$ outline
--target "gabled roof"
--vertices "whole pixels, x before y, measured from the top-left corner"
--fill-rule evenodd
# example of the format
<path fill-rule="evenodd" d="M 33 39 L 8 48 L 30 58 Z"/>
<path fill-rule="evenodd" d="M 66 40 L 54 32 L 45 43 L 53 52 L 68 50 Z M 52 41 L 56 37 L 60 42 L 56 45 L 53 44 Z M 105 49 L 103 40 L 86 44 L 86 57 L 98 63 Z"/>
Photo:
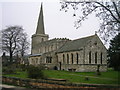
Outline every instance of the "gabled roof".
<path fill-rule="evenodd" d="M 58 53 L 71 51 L 82 50 L 82 49 L 86 44 L 87 46 L 88 41 L 89 41 L 96 37 L 96 36 L 99 37 L 97 35 L 93 35 L 91 36 L 90 36 L 78 39 L 74 40 L 68 42 L 59 49 L 58 49 L 57 53 L 58 51 Z"/>
<path fill-rule="evenodd" d="M 32 57 L 37 56 L 41 56 L 43 54 L 33 54 L 28 56 Z"/>

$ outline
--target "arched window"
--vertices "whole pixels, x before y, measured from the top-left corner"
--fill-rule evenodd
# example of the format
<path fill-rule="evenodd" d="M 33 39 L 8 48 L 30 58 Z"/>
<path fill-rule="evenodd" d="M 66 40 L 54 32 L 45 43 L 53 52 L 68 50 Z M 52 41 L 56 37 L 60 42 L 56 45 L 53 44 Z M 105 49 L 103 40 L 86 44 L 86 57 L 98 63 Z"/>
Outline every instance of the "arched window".
<path fill-rule="evenodd" d="M 58 64 L 58 55 L 56 55 L 57 61 Z"/>
<path fill-rule="evenodd" d="M 49 63 L 52 63 L 52 57 L 49 57 Z"/>
<path fill-rule="evenodd" d="M 52 63 L 52 57 L 51 56 L 47 56 L 46 59 L 46 63 Z"/>
<path fill-rule="evenodd" d="M 46 45 L 45 47 L 45 53 L 46 51 Z"/>
<path fill-rule="evenodd" d="M 78 63 L 79 58 L 78 53 L 76 53 L 77 65 Z"/>
<path fill-rule="evenodd" d="M 38 64 L 38 58 L 36 58 L 36 62 L 34 63 Z"/>
<path fill-rule="evenodd" d="M 95 52 L 95 64 L 97 64 L 97 52 Z"/>
<path fill-rule="evenodd" d="M 89 64 L 91 64 L 91 50 L 89 53 Z"/>
<path fill-rule="evenodd" d="M 33 60 L 32 58 L 31 63 L 34 64 L 34 59 Z"/>
<path fill-rule="evenodd" d="M 102 51 L 100 57 L 101 63 L 102 65 L 102 59 L 103 55 L 102 57 Z"/>
<path fill-rule="evenodd" d="M 42 38 L 42 43 L 44 40 L 44 38 Z"/>
<path fill-rule="evenodd" d="M 48 53 L 49 51 L 49 45 L 48 47 Z"/>
<path fill-rule="evenodd" d="M 69 64 L 69 54 L 67 54 L 67 64 Z"/>
<path fill-rule="evenodd" d="M 63 53 L 63 63 L 65 63 L 65 55 Z"/>
<path fill-rule="evenodd" d="M 53 49 L 53 45 L 51 45 L 51 52 Z"/>
<path fill-rule="evenodd" d="M 39 64 L 41 64 L 41 59 L 39 59 Z"/>
<path fill-rule="evenodd" d="M 71 54 L 71 55 L 72 65 L 73 63 L 73 54 Z"/>

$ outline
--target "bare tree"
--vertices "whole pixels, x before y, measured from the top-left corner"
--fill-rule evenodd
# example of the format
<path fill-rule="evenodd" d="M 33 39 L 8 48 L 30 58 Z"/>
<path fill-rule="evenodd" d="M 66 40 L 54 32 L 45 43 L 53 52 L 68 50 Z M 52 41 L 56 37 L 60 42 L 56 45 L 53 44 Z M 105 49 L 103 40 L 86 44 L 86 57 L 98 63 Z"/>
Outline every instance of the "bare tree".
<path fill-rule="evenodd" d="M 21 41 L 19 42 L 20 46 L 20 51 L 19 49 L 21 56 L 22 57 L 23 57 L 28 49 L 29 49 L 29 45 L 30 45 L 27 39 L 27 34 L 26 33 L 22 33 L 21 36 Z"/>
<path fill-rule="evenodd" d="M 20 26 L 11 26 L 7 27 L 7 28 L 2 30 L 2 48 L 3 52 L 7 52 L 9 54 L 10 58 L 9 57 L 11 64 L 13 61 L 13 56 L 20 51 L 22 51 L 23 53 L 23 47 L 26 48 L 23 46 L 22 45 L 21 43 L 26 43 L 27 42 L 27 39 L 27 38 L 24 38 L 25 39 L 26 39 L 26 40 L 24 40 L 23 41 L 23 37 L 24 37 L 27 35 L 23 32 L 23 28 Z M 27 49 L 24 49 L 24 51 L 25 50 Z"/>
<path fill-rule="evenodd" d="M 96 0 L 91 1 L 87 0 L 79 0 L 75 2 L 75 0 L 71 1 L 73 0 L 61 0 L 61 10 L 65 10 L 66 13 L 70 6 L 71 7 L 76 11 L 77 10 L 78 10 L 82 12 L 82 15 L 80 16 L 79 17 L 75 22 L 75 27 L 78 28 L 81 26 L 82 21 L 86 20 L 90 14 L 94 13 L 96 14 L 96 18 L 97 16 L 100 20 L 100 28 L 98 32 L 106 42 L 108 39 L 108 37 L 112 35 L 113 36 L 115 36 L 116 33 L 120 32 L 120 0 L 114 0 L 102 1 L 104 0 L 100 1 Z M 73 16 L 77 16 L 74 12 Z M 80 5 L 80 9 L 79 7 Z"/>

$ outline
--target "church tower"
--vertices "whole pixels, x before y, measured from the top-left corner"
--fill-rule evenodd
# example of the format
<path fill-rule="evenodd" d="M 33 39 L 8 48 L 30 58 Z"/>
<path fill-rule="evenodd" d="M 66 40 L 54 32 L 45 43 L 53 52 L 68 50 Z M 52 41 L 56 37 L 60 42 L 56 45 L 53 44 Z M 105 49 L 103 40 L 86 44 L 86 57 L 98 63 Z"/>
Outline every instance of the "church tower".
<path fill-rule="evenodd" d="M 37 50 L 36 45 L 37 45 L 43 42 L 48 40 L 49 37 L 46 33 L 45 35 L 44 25 L 44 21 L 43 10 L 43 6 L 41 2 L 41 5 L 39 17 L 37 25 L 36 33 L 33 35 L 32 36 L 32 49 L 31 53 L 34 54 L 38 53 L 35 51 Z"/>

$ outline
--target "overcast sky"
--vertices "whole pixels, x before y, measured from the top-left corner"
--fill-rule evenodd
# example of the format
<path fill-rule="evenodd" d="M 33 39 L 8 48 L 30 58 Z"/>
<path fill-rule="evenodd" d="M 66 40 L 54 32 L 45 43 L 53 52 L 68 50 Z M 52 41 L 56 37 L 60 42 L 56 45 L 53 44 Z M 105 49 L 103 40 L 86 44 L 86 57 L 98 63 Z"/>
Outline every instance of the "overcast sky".
<path fill-rule="evenodd" d="M 73 16 L 74 11 L 71 8 L 66 14 L 64 11 L 60 11 L 60 5 L 59 0 L 50 2 L 50 0 L 46 0 L 46 2 L 43 1 L 43 10 L 44 14 L 45 30 L 46 34 L 49 34 L 51 40 L 51 38 L 58 38 L 56 37 L 60 38 L 64 37 L 72 39 L 76 39 L 82 37 L 91 35 L 95 33 L 99 28 L 99 22 L 97 18 L 93 15 L 90 16 L 89 19 L 85 21 L 79 29 L 75 29 L 74 25 L 74 21 L 77 19 Z M 5 2 L 3 3 L 2 4 L 2 28 L 6 28 L 6 26 L 13 25 L 19 25 L 23 26 L 23 27 L 28 34 L 30 38 L 31 36 L 31 35 L 35 33 L 37 25 L 38 17 L 39 15 L 41 2 Z"/>
<path fill-rule="evenodd" d="M 55 38 L 68 38 L 74 40 L 72 39 L 77 39 L 82 37 L 89 36 L 95 34 L 95 30 L 96 32 L 99 28 L 99 19 L 94 16 L 96 15 L 90 15 L 86 21 L 82 23 L 82 25 L 79 29 L 75 29 L 74 24 L 75 19 L 76 21 L 76 17 L 73 17 L 73 15 L 74 11 L 71 9 L 68 10 L 68 12 L 60 11 L 60 5 L 59 0 L 42 0 L 43 4 L 43 7 L 45 31 L 46 34 L 49 34 L 50 39 Z M 0 23 L 2 26 L 2 27 L 0 26 L 0 28 L 5 29 L 7 25 L 8 26 L 13 25 L 19 25 L 24 27 L 26 33 L 29 35 L 29 39 L 31 39 L 31 35 L 32 35 L 35 33 L 37 25 L 39 13 L 40 12 L 41 0 L 36 0 L 36 3 L 35 0 L 1 0 L 0 7 Z M 79 10 L 78 13 L 80 12 Z"/>

